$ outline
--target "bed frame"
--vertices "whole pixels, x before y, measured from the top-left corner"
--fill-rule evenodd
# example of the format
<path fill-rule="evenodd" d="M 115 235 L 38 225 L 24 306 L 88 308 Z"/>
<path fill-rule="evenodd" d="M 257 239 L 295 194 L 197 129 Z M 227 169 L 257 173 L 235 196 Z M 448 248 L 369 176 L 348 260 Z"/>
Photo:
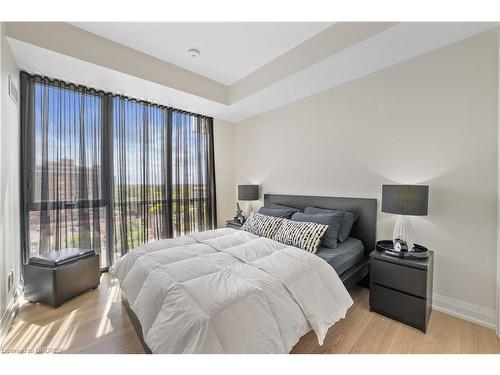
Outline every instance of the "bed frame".
<path fill-rule="evenodd" d="M 359 215 L 358 219 L 352 229 L 350 236 L 363 241 L 365 258 L 341 274 L 339 276 L 348 290 L 359 283 L 364 283 L 367 278 L 369 271 L 369 253 L 375 249 L 376 235 L 377 199 L 315 196 L 272 194 L 264 194 L 264 206 L 269 207 L 274 203 L 303 209 L 310 206 L 321 208 L 347 210 L 355 213 Z M 132 323 L 146 353 L 150 354 L 151 350 L 144 341 L 141 325 L 136 315 L 131 309 L 128 300 L 122 291 L 121 296 L 123 306 L 130 318 Z"/>

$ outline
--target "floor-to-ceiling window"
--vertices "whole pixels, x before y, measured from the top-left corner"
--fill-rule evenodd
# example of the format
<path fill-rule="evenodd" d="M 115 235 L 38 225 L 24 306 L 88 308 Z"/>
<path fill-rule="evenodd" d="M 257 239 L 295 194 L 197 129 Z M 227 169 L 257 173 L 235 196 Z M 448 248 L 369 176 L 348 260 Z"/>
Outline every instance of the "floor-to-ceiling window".
<path fill-rule="evenodd" d="M 213 228 L 215 224 L 215 197 L 212 118 L 206 117 L 58 81 L 21 72 L 22 172 L 23 244 L 25 261 L 33 255 L 69 247 L 90 248 L 101 253 L 101 264 L 104 268 L 132 248 L 149 241 Z"/>

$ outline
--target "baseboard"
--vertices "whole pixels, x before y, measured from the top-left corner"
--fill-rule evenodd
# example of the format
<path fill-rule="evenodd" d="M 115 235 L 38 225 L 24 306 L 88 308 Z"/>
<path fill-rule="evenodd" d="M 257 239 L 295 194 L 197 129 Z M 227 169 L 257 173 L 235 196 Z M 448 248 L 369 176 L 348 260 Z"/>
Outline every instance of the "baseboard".
<path fill-rule="evenodd" d="M 495 310 L 488 309 L 477 305 L 472 304 L 448 297 L 437 294 L 433 294 L 433 309 L 480 325 L 492 329 L 496 330 L 496 314 Z"/>
<path fill-rule="evenodd" d="M 20 285 L 16 290 L 7 307 L 3 315 L 0 320 L 0 348 L 1 348 L 11 326 L 13 322 L 18 308 L 23 297 L 23 291 Z"/>

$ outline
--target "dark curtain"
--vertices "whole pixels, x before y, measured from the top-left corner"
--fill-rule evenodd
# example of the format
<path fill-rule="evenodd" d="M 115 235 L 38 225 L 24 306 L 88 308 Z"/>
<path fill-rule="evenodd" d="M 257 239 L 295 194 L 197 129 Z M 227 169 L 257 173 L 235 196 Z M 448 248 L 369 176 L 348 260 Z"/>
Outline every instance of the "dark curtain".
<path fill-rule="evenodd" d="M 114 194 L 114 244 L 118 254 L 125 254 L 129 249 L 149 241 L 161 238 L 167 238 L 172 236 L 169 197 L 170 190 L 169 165 L 171 158 L 169 154 L 169 131 L 168 110 L 147 104 L 120 98 L 113 98 L 113 128 L 115 189 Z"/>
<path fill-rule="evenodd" d="M 29 227 L 29 238 L 25 241 L 26 251 L 25 258 L 34 255 L 69 247 L 88 248 L 101 252 L 105 247 L 105 211 L 103 197 L 102 155 L 103 137 L 102 105 L 103 95 L 95 91 L 36 76 L 32 77 L 22 72 L 21 76 L 22 94 L 22 134 L 23 186 L 25 190 L 23 195 L 24 223 Z"/>
<path fill-rule="evenodd" d="M 113 100 L 113 113 L 114 185 L 114 244 L 117 254 L 124 254 L 130 249 L 152 240 L 212 229 L 216 223 L 214 163 L 212 119 L 205 117 L 116 96 Z"/>
<path fill-rule="evenodd" d="M 107 93 L 21 72 L 21 139 L 23 192 L 22 197 L 23 261 L 34 255 L 68 247 L 91 248 L 101 253 L 101 265 L 105 266 L 130 249 L 146 242 L 213 228 L 216 223 L 215 186 L 212 119 L 207 117 Z"/>
<path fill-rule="evenodd" d="M 173 213 L 172 222 L 174 235 L 180 235 L 195 231 L 202 231 L 212 227 L 215 222 L 215 193 L 213 143 L 212 119 L 199 116 L 193 116 L 173 110 L 172 115 L 171 139 L 172 154 L 172 209 Z"/>

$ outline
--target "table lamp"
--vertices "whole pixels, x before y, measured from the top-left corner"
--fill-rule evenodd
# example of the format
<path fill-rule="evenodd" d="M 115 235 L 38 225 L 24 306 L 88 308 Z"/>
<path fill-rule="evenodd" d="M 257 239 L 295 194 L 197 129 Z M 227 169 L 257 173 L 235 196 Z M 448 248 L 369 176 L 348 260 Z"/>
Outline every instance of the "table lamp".
<path fill-rule="evenodd" d="M 382 185 L 382 212 L 396 214 L 398 215 L 393 232 L 393 241 L 399 240 L 405 241 L 410 251 L 414 247 L 413 236 L 408 216 L 426 216 L 428 213 L 428 198 L 429 186 L 425 185 Z"/>
<path fill-rule="evenodd" d="M 246 219 L 251 211 L 251 201 L 258 200 L 259 196 L 258 185 L 238 185 L 238 201 L 246 201 L 246 203 L 243 211 L 243 215 Z"/>

